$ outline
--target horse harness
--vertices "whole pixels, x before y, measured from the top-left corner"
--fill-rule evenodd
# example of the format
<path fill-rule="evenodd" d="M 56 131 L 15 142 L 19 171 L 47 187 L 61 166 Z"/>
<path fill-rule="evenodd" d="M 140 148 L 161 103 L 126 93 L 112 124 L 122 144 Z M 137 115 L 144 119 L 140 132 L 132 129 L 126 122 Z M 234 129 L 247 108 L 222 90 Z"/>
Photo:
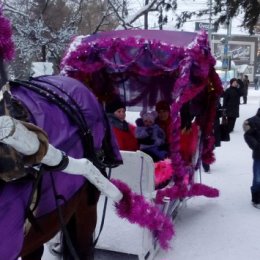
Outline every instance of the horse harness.
<path fill-rule="evenodd" d="M 107 142 L 110 138 L 111 134 L 108 120 L 104 112 L 104 117 L 106 125 L 106 130 L 102 150 L 96 151 L 94 147 L 93 137 L 90 129 L 87 124 L 79 107 L 75 100 L 59 87 L 48 82 L 43 81 L 43 83 L 47 83 L 58 89 L 69 98 L 73 105 L 74 106 L 69 105 L 68 103 L 55 93 L 39 84 L 29 81 L 16 80 L 8 82 L 10 86 L 15 85 L 21 86 L 31 90 L 51 101 L 61 108 L 72 121 L 72 122 L 76 124 L 79 129 L 79 133 L 84 145 L 84 157 L 88 159 L 100 170 L 103 175 L 107 177 L 105 169 L 108 167 L 110 169 L 119 165 L 119 164 L 111 155 L 111 151 L 107 146 Z M 53 177 L 51 172 L 64 170 L 68 164 L 68 157 L 64 152 L 60 164 L 56 166 L 49 166 L 41 164 L 38 164 L 47 152 L 47 149 L 43 155 L 43 156 L 31 156 L 30 161 L 36 163 L 27 169 L 30 174 L 22 178 L 34 178 L 33 187 L 28 202 L 26 210 L 27 222 L 25 226 L 25 232 L 31 224 L 36 229 L 41 231 L 33 213 L 36 209 L 40 198 L 41 182 L 43 173 L 47 171 L 51 173 L 52 182 L 56 201 L 57 208 L 60 218 L 62 229 L 65 234 L 65 238 L 70 249 L 76 260 L 77 256 L 69 238 L 66 240 L 66 232 L 65 224 L 61 215 L 59 204 L 57 201 L 60 200 L 66 201 L 62 195 L 57 194 Z M 93 192 L 96 188 L 90 182 L 90 194 L 96 194 Z M 28 127 L 28 123 L 24 124 L 31 131 L 35 130 Z M 89 202 L 90 204 L 94 203 L 94 197 Z M 9 91 L 9 98 L 14 99 Z M 37 81 L 42 82 L 38 78 L 33 81 Z M 38 152 L 43 151 L 40 148 Z M 100 229 L 99 236 L 101 231 Z"/>

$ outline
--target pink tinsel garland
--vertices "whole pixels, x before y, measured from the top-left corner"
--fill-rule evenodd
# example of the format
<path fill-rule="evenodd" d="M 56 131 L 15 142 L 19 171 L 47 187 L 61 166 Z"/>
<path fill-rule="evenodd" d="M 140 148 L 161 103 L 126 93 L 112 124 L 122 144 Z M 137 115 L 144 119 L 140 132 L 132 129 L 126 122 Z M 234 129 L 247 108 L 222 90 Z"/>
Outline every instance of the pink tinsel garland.
<path fill-rule="evenodd" d="M 188 196 L 204 196 L 212 198 L 220 196 L 219 195 L 219 191 L 216 189 L 205 185 L 200 183 L 197 183 L 193 184 L 188 192 Z"/>
<path fill-rule="evenodd" d="M 170 198 L 170 200 L 176 200 L 174 199 L 196 196 L 203 196 L 211 198 L 214 198 L 219 196 L 219 191 L 216 189 L 200 183 L 194 183 L 189 188 L 187 184 L 177 185 L 173 185 L 172 187 L 163 189 L 158 191 L 157 192 L 156 201 L 154 201 L 158 204 L 162 204 L 163 202 L 163 198 L 166 197 Z"/>
<path fill-rule="evenodd" d="M 2 7 L 1 5 L 0 7 L 0 49 L 0 57 L 4 59 L 9 60 L 14 56 L 14 44 L 12 40 L 12 34 L 11 25 L 8 19 L 3 16 Z"/>
<path fill-rule="evenodd" d="M 154 235 L 163 249 L 169 249 L 169 243 L 172 238 L 174 234 L 174 230 L 172 221 L 161 212 L 159 208 L 145 201 L 144 197 L 136 194 L 132 192 L 128 186 L 124 183 L 118 180 L 113 180 L 112 181 L 118 188 L 123 194 L 123 198 L 117 203 L 115 205 L 117 213 L 121 218 L 126 218 L 129 222 L 138 224 L 142 227 L 148 228 Z"/>
<path fill-rule="evenodd" d="M 174 230 L 172 221 L 161 212 L 159 208 L 145 201 L 144 197 L 140 195 L 133 193 L 129 187 L 124 183 L 118 180 L 112 179 L 113 184 L 122 192 L 123 198 L 119 202 L 115 204 L 117 214 L 122 218 L 125 218 L 131 223 L 139 224 L 141 227 L 148 228 L 154 235 L 163 249 L 169 249 L 169 243 L 175 233 Z M 169 197 L 172 200 L 179 198 L 183 198 L 187 196 L 200 196 L 215 197 L 219 196 L 218 190 L 199 183 L 197 183 L 192 185 L 190 189 L 188 190 L 186 185 L 178 186 L 175 185 L 171 188 L 162 189 L 158 194 L 156 198 L 156 203 L 160 204 L 165 196 Z"/>

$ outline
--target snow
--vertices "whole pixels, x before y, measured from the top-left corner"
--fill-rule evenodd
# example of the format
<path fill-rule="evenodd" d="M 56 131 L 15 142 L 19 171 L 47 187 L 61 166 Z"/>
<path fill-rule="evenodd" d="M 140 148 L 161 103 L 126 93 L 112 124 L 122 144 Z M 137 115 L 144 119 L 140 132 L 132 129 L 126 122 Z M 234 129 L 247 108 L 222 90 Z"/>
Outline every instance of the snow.
<path fill-rule="evenodd" d="M 240 118 L 237 120 L 234 132 L 232 133 L 230 142 L 222 142 L 222 146 L 215 150 L 216 157 L 216 161 L 211 167 L 210 175 L 201 171 L 202 182 L 220 190 L 220 197 L 212 199 L 201 197 L 195 197 L 187 200 L 180 209 L 175 221 L 176 236 L 171 243 L 171 249 L 167 252 L 159 251 L 154 260 L 218 260 L 222 259 L 227 260 L 258 260 L 260 255 L 260 249 L 259 245 L 260 237 L 260 223 L 259 219 L 260 211 L 251 205 L 251 198 L 250 189 L 252 178 L 252 164 L 251 151 L 244 142 L 243 135 L 242 124 L 245 119 L 254 115 L 259 106 L 260 96 L 260 90 L 255 90 L 251 87 L 249 91 L 248 104 L 240 106 Z M 138 259 L 131 256 L 125 256 L 114 254 L 108 254 L 103 256 L 99 254 L 95 260 Z M 46 250 L 44 260 L 55 260 Z M 129 113 L 128 117 L 134 121 L 135 114 Z"/>
<path fill-rule="evenodd" d="M 36 77 L 44 75 L 53 75 L 54 72 L 53 67 L 53 63 L 49 62 L 32 62 L 31 72 L 31 76 L 34 77 Z"/>

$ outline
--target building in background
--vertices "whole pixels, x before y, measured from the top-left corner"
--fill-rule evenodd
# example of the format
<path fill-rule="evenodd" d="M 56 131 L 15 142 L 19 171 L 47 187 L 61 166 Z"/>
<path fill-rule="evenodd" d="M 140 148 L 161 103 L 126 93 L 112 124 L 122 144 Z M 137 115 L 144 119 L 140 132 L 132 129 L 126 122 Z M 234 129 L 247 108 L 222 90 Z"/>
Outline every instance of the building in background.
<path fill-rule="evenodd" d="M 258 41 L 258 37 L 256 36 L 232 35 L 228 37 L 227 57 L 228 55 L 228 67 L 223 66 L 223 70 L 231 70 L 231 61 L 235 66 L 236 70 L 236 74 L 233 74 L 233 76 L 240 77 L 239 78 L 246 74 L 249 78 L 249 82 L 253 82 L 255 77 L 257 73 L 257 63 Z M 212 34 L 211 45 L 212 52 L 214 56 L 217 60 L 223 61 L 224 57 L 224 49 L 225 47 L 223 43 L 222 39 L 226 37 L 226 35 L 220 34 Z M 226 80 L 229 81 L 229 78 Z"/>

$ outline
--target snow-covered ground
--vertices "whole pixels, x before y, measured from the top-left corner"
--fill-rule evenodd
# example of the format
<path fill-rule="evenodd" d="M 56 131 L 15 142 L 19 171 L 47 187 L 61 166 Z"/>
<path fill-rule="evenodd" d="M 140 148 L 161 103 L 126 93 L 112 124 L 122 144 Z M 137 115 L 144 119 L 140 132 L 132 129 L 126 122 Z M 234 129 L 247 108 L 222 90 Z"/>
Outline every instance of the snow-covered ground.
<path fill-rule="evenodd" d="M 167 252 L 159 251 L 154 260 L 258 260 L 260 256 L 260 247 L 259 243 L 260 239 L 260 211 L 252 206 L 250 200 L 251 200 L 250 189 L 252 178 L 252 163 L 251 152 L 245 143 L 243 137 L 242 123 L 245 119 L 254 115 L 260 104 L 260 90 L 256 91 L 252 87 L 249 92 L 248 104 L 240 106 L 240 117 L 237 121 L 234 132 L 231 135 L 231 141 L 224 143 L 215 151 L 216 157 L 216 162 L 212 165 L 210 174 L 201 173 L 203 183 L 220 189 L 220 198 L 211 199 L 202 197 L 196 197 L 188 200 L 185 206 L 182 207 L 175 220 L 176 235 L 171 244 L 171 249 Z M 95 258 L 99 260 L 132 259 L 137 259 L 112 255 L 105 255 L 103 258 L 100 254 Z M 56 260 L 46 252 L 45 252 L 44 260 Z"/>

